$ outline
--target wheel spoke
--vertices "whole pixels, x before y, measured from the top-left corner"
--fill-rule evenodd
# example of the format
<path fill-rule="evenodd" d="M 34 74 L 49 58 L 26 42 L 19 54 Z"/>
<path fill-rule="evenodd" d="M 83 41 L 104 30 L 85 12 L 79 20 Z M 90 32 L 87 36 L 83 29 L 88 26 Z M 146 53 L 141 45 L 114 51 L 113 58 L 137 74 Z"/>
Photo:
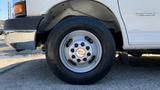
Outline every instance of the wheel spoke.
<path fill-rule="evenodd" d="M 85 36 L 85 40 L 92 44 L 93 44 L 93 40 L 87 36 Z"/>
<path fill-rule="evenodd" d="M 73 41 L 72 39 L 69 39 L 66 44 L 66 47 L 69 47 Z"/>
<path fill-rule="evenodd" d="M 69 63 L 75 66 L 78 65 L 74 62 L 72 62 L 74 61 L 69 59 L 69 61 L 68 59 Z"/>
<path fill-rule="evenodd" d="M 95 60 L 96 56 L 92 56 L 92 57 L 89 61 L 88 63 L 90 64 Z"/>

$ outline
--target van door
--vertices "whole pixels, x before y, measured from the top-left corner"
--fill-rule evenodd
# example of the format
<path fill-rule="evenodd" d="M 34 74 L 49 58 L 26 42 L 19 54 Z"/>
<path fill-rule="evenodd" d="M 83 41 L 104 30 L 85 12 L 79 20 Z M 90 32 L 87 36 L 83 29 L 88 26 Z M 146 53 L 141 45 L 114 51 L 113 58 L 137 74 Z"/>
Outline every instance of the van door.
<path fill-rule="evenodd" d="M 160 0 L 118 0 L 120 8 L 120 11 L 122 15 L 124 22 L 126 26 L 127 31 L 129 40 L 129 44 L 142 45 L 159 45 L 160 43 Z"/>

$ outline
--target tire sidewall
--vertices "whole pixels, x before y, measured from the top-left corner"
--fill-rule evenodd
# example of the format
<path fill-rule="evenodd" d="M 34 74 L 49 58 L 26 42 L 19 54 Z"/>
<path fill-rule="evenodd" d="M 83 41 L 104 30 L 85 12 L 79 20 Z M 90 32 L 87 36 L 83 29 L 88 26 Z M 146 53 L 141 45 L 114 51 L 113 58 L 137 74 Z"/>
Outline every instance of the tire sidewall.
<path fill-rule="evenodd" d="M 68 82 L 79 83 L 88 83 L 97 81 L 106 75 L 109 71 L 112 65 L 115 53 L 115 46 L 114 41 L 112 35 L 109 30 L 108 30 L 104 24 L 96 19 L 82 16 L 83 17 L 71 17 L 64 20 L 63 20 L 54 27 L 51 32 L 48 38 L 47 45 L 47 49 L 46 53 L 47 57 L 47 60 L 50 66 L 53 71 L 59 78 Z M 59 56 L 59 47 L 61 43 L 61 42 L 66 35 L 77 30 L 85 30 L 90 32 L 96 36 L 99 40 L 102 46 L 102 56 L 101 60 L 97 66 L 92 70 L 88 72 L 84 73 L 79 73 L 73 72 L 66 68 L 61 61 Z"/>

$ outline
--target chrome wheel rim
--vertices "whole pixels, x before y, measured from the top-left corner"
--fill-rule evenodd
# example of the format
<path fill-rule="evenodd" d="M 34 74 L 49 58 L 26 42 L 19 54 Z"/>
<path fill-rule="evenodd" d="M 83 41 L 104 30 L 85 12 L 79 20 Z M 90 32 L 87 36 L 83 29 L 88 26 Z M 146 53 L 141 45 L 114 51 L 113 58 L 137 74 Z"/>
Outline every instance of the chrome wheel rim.
<path fill-rule="evenodd" d="M 96 36 L 90 32 L 89 32 L 85 30 L 78 30 L 70 33 L 65 36 L 60 45 L 59 50 L 60 59 L 64 66 L 68 69 L 74 72 L 79 73 L 83 73 L 88 72 L 94 69 L 99 63 L 101 59 L 102 55 L 102 47 L 100 42 Z"/>

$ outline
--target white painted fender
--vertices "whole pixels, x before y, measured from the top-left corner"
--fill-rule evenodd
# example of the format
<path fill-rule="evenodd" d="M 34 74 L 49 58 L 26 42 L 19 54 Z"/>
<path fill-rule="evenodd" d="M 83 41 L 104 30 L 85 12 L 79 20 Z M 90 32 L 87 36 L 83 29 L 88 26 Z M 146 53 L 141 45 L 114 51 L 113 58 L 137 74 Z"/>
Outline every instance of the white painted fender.
<path fill-rule="evenodd" d="M 68 1 L 66 0 L 44 0 L 46 1 L 42 0 L 26 0 L 27 14 L 27 16 L 38 16 L 44 14 L 46 14 L 50 9 L 56 5 L 65 1 Z M 128 49 L 129 47 L 128 38 L 124 22 L 120 13 L 118 2 L 117 0 L 93 0 L 96 1 L 104 5 L 110 9 L 114 14 L 116 16 L 117 20 L 118 21 L 122 32 L 123 40 L 124 43 L 123 46 L 124 49 Z"/>

